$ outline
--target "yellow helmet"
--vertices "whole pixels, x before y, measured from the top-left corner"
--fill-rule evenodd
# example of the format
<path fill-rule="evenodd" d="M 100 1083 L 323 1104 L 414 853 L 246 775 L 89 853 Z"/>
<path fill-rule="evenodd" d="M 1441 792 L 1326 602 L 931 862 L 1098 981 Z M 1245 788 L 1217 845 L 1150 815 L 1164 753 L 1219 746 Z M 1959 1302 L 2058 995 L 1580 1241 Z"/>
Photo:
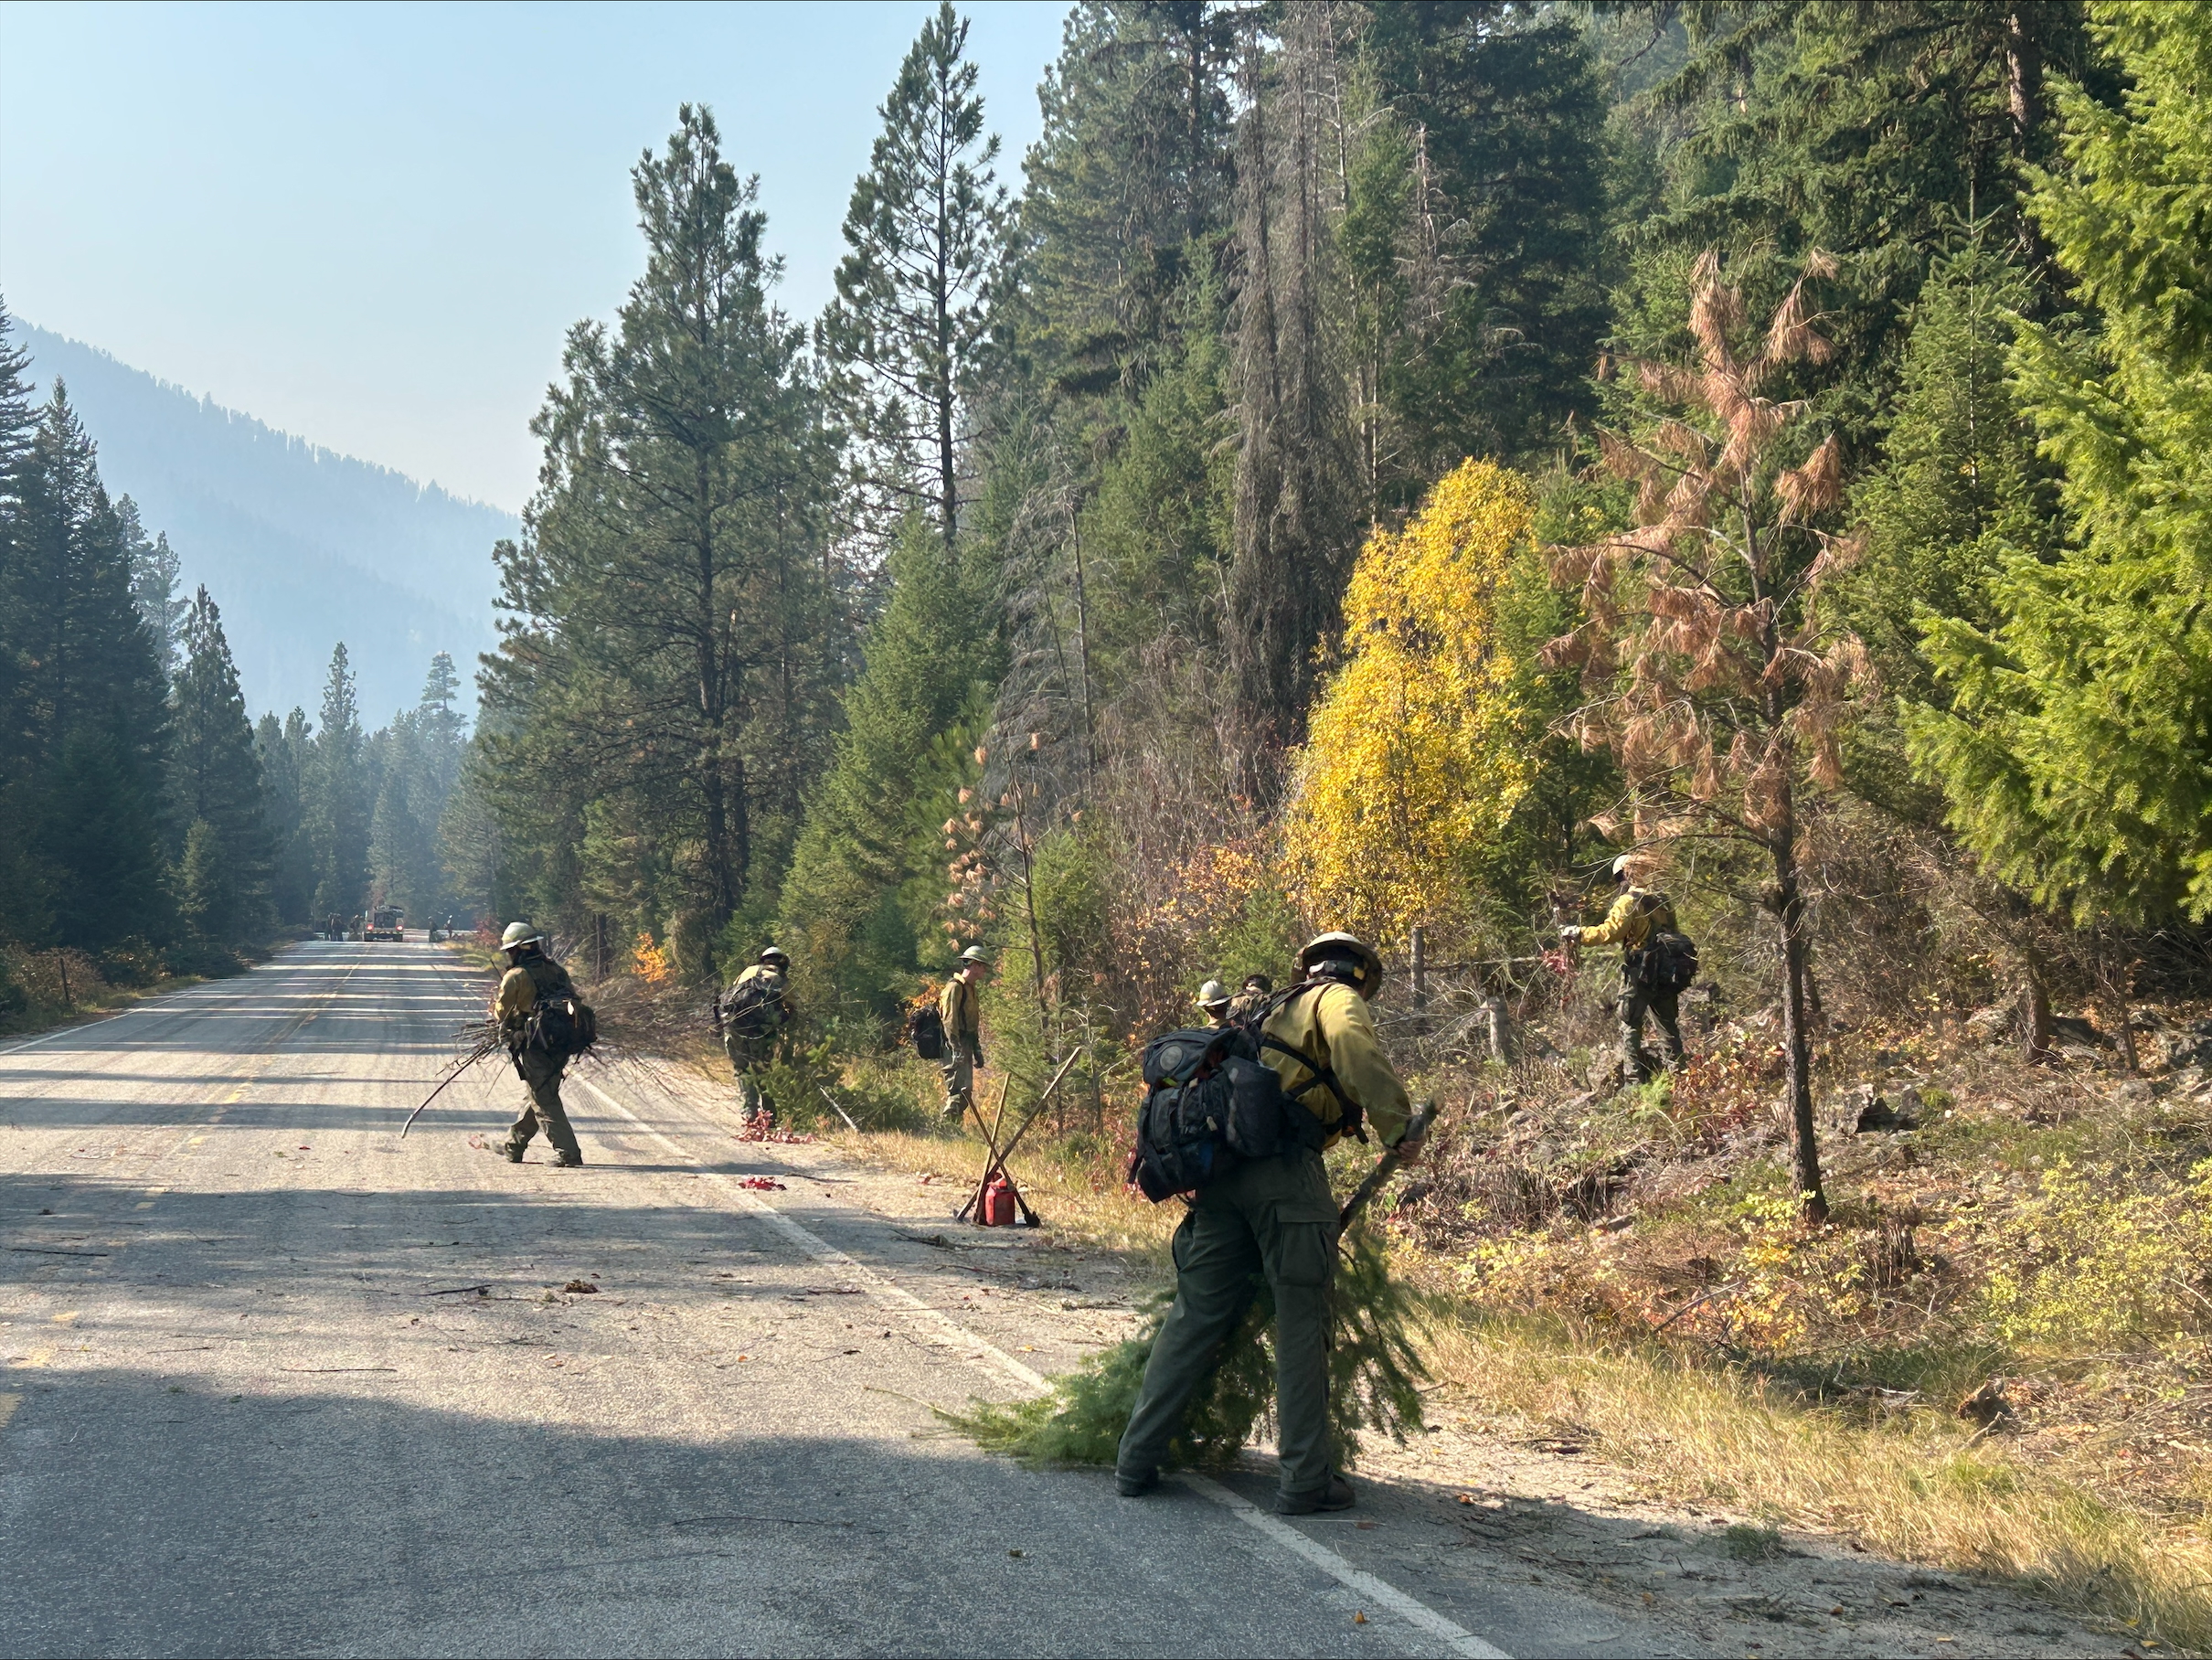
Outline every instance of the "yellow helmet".
<path fill-rule="evenodd" d="M 1379 991 L 1384 972 L 1378 954 L 1351 933 L 1338 931 L 1322 933 L 1307 942 L 1298 953 L 1297 964 L 1301 974 L 1311 977 L 1315 964 L 1332 959 L 1348 962 L 1352 968 L 1352 983 L 1365 1000 L 1373 1000 Z"/>
<path fill-rule="evenodd" d="M 1226 987 L 1218 980 L 1209 979 L 1202 985 L 1196 998 L 1197 1006 L 1210 1013 L 1226 1008 L 1231 1001 L 1231 997 Z"/>

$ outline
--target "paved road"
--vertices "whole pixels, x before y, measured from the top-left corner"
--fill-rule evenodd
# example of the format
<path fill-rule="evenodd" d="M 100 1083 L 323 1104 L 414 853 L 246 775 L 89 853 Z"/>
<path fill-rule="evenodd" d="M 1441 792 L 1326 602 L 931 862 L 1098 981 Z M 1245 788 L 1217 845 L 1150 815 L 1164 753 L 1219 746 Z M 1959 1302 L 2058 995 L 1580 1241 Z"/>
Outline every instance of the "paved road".
<path fill-rule="evenodd" d="M 401 1143 L 395 1132 L 484 992 L 443 951 L 416 945 L 306 943 L 247 974 L 0 1052 L 0 1648 L 10 1654 L 1547 1654 L 1651 1652 L 1616 1610 L 1490 1576 L 1462 1559 L 1396 1557 L 1348 1518 L 1282 1523 L 1252 1511 L 1261 1477 L 1122 1502 L 1101 1474 L 1025 1473 L 940 1430 L 924 1403 L 1011 1396 L 1076 1356 L 1083 1329 L 984 1292 L 930 1243 L 731 1135 L 711 1093 L 635 1064 L 569 1091 L 589 1166 L 509 1165 L 473 1146 L 502 1129 L 520 1095 L 512 1074 L 477 1068 Z"/>

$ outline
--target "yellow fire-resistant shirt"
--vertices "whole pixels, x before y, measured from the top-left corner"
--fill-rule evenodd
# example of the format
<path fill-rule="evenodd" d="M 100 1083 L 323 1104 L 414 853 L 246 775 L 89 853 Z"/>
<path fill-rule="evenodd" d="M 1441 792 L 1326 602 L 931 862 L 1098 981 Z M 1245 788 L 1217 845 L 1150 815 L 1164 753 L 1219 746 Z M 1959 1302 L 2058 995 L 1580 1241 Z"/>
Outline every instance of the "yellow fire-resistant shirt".
<path fill-rule="evenodd" d="M 1675 928 L 1675 916 L 1663 895 L 1645 889 L 1632 888 L 1614 901 L 1603 924 L 1580 931 L 1578 942 L 1583 945 L 1622 944 L 1624 952 L 1637 950 L 1645 943 L 1653 933 Z"/>
<path fill-rule="evenodd" d="M 1367 1000 L 1349 985 L 1331 984 L 1292 999 L 1267 1020 L 1262 1031 L 1303 1057 L 1331 1069 L 1345 1095 L 1358 1105 L 1384 1147 L 1395 1146 L 1404 1135 L 1411 1114 L 1406 1090 L 1384 1053 Z M 1294 1091 L 1315 1075 L 1315 1069 L 1273 1048 L 1264 1048 L 1260 1058 L 1277 1071 L 1286 1091 Z M 1298 1100 L 1325 1121 L 1336 1107 L 1325 1084 L 1310 1090 Z M 1333 1131 L 1328 1139 L 1332 1145 L 1339 1136 Z"/>
<path fill-rule="evenodd" d="M 956 974 L 948 980 L 940 995 L 939 1012 L 948 1041 L 956 1051 L 964 1052 L 977 1046 L 980 1039 L 980 998 L 974 983 Z"/>

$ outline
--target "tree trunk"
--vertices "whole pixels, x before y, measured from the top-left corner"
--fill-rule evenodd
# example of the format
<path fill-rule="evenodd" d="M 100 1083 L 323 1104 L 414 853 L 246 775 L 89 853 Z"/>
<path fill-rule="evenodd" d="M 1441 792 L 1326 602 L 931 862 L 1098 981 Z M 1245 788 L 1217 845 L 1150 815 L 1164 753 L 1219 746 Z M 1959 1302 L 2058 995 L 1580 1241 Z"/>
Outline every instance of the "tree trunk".
<path fill-rule="evenodd" d="M 2042 100 L 2042 65 L 2040 46 L 2027 31 L 2022 11 L 2015 9 L 2007 17 L 2006 55 L 2009 112 L 2013 122 L 2015 153 L 2021 159 L 2027 159 L 2030 134 L 2040 122 Z"/>
<path fill-rule="evenodd" d="M 2053 1053 L 2053 1027 L 2047 985 L 2039 963 L 2031 955 L 2025 963 L 2020 1007 L 2020 1032 L 2024 1061 L 2031 1065 L 2051 1059 Z"/>
<path fill-rule="evenodd" d="M 1826 1222 L 1828 1211 L 1820 1169 L 1811 1080 L 1811 1061 L 1806 1000 L 1806 947 L 1803 913 L 1792 845 L 1781 843 L 1773 850 L 1777 879 L 1776 912 L 1782 937 L 1782 1000 L 1788 1099 L 1792 1125 L 1794 1175 L 1806 1221 L 1815 1225 Z"/>

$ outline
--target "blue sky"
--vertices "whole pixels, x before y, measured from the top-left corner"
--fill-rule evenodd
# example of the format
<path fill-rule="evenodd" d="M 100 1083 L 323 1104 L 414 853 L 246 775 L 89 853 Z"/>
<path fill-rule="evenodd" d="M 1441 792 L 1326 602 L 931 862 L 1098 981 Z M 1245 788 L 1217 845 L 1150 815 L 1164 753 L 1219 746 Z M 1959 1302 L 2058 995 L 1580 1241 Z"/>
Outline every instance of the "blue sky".
<path fill-rule="evenodd" d="M 740 171 L 759 173 L 771 246 L 788 261 L 782 303 L 810 316 L 829 295 L 845 204 L 877 130 L 876 108 L 934 0 L 865 4 L 56 5 L 0 4 L 0 291 L 13 313 L 298 435 L 512 510 L 535 481 L 537 452 L 526 431 L 572 321 L 611 314 L 642 263 L 627 173 L 643 150 L 665 139 L 681 101 L 707 102 Z M 1058 48 L 1063 5 L 1002 0 L 962 5 L 1007 184 L 1039 127 L 1035 86 Z"/>

